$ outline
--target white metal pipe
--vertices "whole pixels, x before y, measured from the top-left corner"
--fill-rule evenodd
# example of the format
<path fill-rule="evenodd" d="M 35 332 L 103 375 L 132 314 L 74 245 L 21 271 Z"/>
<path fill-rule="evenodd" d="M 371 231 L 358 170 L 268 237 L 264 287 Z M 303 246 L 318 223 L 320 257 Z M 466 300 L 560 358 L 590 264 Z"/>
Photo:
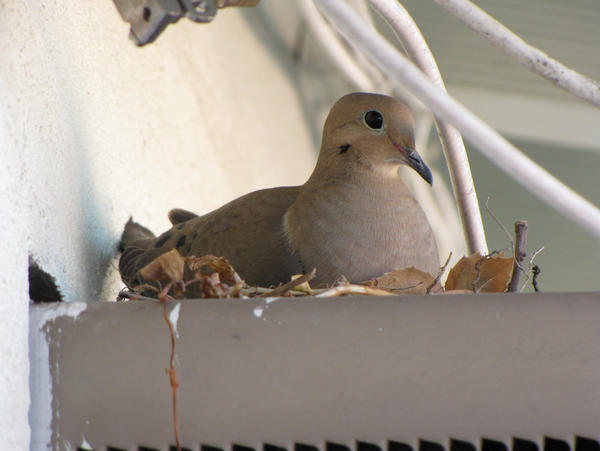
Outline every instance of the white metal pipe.
<path fill-rule="evenodd" d="M 444 153 L 448 166 L 454 192 L 463 227 L 464 235 L 469 253 L 477 252 L 483 255 L 488 253 L 487 245 L 478 202 L 468 159 L 461 135 L 453 126 L 436 118 L 436 125 Z M 368 0 L 377 12 L 382 15 L 392 27 L 401 41 L 411 59 L 438 88 L 445 91 L 445 85 L 434 58 L 427 44 L 418 27 L 410 15 L 400 3 L 394 0 Z"/>
<path fill-rule="evenodd" d="M 496 132 L 462 105 L 435 86 L 411 63 L 393 47 L 390 43 L 369 27 L 341 0 L 315 0 L 320 9 L 326 16 L 347 38 L 352 40 L 381 70 L 408 88 L 428 106 L 438 116 L 452 124 L 478 148 L 484 155 L 516 181 L 521 184 L 558 212 L 585 229 L 600 240 L 600 210 L 595 206 L 561 182 L 522 153 Z"/>
<path fill-rule="evenodd" d="M 482 37 L 488 40 L 495 46 L 535 73 L 545 78 L 566 91 L 600 108 L 600 83 L 593 80 L 565 66 L 537 48 L 529 44 L 480 8 L 468 0 L 433 0 L 440 6 L 453 15 Z"/>

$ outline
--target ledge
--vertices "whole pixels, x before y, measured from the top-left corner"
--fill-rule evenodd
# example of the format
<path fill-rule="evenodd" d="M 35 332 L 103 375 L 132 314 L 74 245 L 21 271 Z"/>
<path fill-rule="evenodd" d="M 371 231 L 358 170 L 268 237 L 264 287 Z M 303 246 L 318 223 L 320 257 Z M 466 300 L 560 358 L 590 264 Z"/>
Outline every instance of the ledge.
<path fill-rule="evenodd" d="M 357 440 L 378 444 L 392 440 L 415 445 L 419 439 L 446 444 L 453 438 L 478 444 L 483 436 L 510 445 L 513 436 L 541 444 L 544 436 L 563 440 L 573 446 L 574 436 L 599 437 L 600 399 L 600 293 L 515 295 L 300 298 L 233 300 L 186 300 L 170 304 L 170 310 L 179 303 L 176 369 L 181 384 L 177 394 L 181 444 L 195 450 L 202 444 L 230 449 L 232 442 L 262 449 L 264 442 L 288 448 L 294 443 L 307 443 L 321 448 L 327 442 L 354 444 Z M 31 306 L 32 408 L 30 414 L 34 443 L 49 440 L 56 449 L 69 442 L 75 449 L 84 439 L 97 450 L 109 445 L 132 450 L 141 445 L 164 450 L 173 441 L 170 385 L 166 373 L 170 350 L 169 333 L 159 303 L 133 301 L 120 303 L 98 302 Z"/>

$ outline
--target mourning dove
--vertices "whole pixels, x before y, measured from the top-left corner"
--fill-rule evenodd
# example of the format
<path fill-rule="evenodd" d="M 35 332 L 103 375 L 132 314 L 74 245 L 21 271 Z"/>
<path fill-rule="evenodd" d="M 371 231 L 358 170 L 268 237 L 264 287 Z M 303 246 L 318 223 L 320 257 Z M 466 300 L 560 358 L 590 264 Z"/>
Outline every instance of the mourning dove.
<path fill-rule="evenodd" d="M 439 259 L 433 233 L 422 209 L 400 178 L 398 170 L 402 164 L 411 167 L 426 181 L 431 184 L 433 175 L 414 148 L 412 113 L 406 105 L 388 96 L 354 92 L 343 97 L 334 105 L 325 122 L 320 153 L 313 173 L 304 185 L 259 190 L 240 197 L 205 215 L 199 216 L 184 210 L 172 210 L 168 215 L 174 227 L 156 238 L 146 229 L 130 221 L 126 226 L 121 245 L 124 250 L 119 263 L 122 279 L 130 288 L 142 282 L 137 271 L 163 253 L 175 248 L 184 256 L 212 254 L 226 257 L 241 276 L 252 285 L 268 286 L 289 281 L 291 275 L 317 269 L 316 283 L 330 283 L 343 274 L 350 282 L 361 282 L 397 268 L 414 267 L 433 274 L 439 270 Z"/>

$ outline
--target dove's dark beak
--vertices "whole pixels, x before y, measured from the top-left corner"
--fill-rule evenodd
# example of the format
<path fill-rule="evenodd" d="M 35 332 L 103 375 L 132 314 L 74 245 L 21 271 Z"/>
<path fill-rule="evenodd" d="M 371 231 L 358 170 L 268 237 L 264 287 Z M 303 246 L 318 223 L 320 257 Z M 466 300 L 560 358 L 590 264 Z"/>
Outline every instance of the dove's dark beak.
<path fill-rule="evenodd" d="M 424 162 L 418 153 L 413 149 L 405 148 L 406 154 L 406 164 L 413 169 L 426 181 L 432 186 L 432 175 L 431 171 L 428 167 Z"/>

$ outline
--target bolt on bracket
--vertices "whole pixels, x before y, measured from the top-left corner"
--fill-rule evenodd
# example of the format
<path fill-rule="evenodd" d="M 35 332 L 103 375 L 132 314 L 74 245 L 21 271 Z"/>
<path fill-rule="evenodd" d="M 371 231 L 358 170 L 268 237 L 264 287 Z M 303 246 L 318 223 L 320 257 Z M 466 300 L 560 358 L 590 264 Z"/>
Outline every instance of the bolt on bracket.
<path fill-rule="evenodd" d="M 232 6 L 255 6 L 260 0 L 113 0 L 116 7 L 124 21 L 130 23 L 130 30 L 129 37 L 136 45 L 141 46 L 153 42 L 168 25 L 176 22 L 182 17 L 186 17 L 194 22 L 207 23 L 212 21 L 216 15 L 217 9 Z"/>

